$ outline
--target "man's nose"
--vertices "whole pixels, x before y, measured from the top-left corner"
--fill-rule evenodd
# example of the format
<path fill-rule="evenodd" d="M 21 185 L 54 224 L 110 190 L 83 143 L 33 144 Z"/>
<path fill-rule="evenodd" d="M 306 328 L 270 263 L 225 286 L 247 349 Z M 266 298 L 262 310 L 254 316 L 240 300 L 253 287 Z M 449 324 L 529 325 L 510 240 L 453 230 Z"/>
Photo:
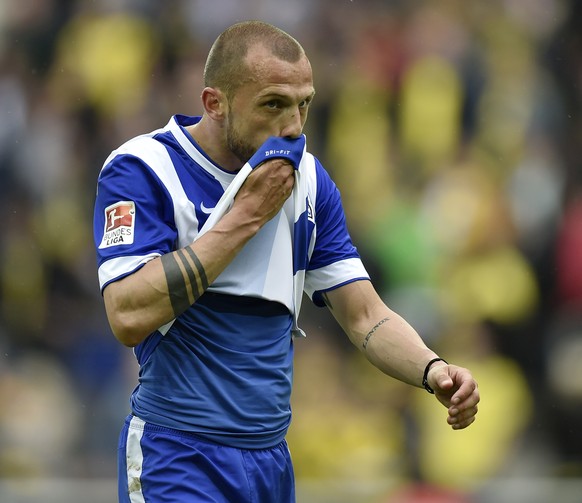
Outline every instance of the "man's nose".
<path fill-rule="evenodd" d="M 294 110 L 288 117 L 286 122 L 284 125 L 280 135 L 282 137 L 288 137 L 295 138 L 299 137 L 302 131 L 303 125 L 301 113 L 297 110 Z"/>

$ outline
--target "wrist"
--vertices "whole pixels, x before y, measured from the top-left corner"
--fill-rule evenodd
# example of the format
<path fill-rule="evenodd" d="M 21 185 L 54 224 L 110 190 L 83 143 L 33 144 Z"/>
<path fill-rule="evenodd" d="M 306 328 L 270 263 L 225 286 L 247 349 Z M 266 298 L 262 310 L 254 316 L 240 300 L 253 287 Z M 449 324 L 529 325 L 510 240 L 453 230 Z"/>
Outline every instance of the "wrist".
<path fill-rule="evenodd" d="M 222 231 L 227 238 L 232 241 L 239 241 L 245 244 L 257 234 L 266 222 L 257 217 L 253 210 L 242 205 L 236 205 L 231 208 L 214 227 L 218 230 Z"/>
<path fill-rule="evenodd" d="M 443 359 L 439 357 L 435 357 L 429 361 L 425 367 L 422 380 L 422 385 L 430 394 L 434 394 L 434 390 L 430 386 L 428 383 L 428 375 L 433 366 L 440 362 L 445 365 L 448 365 L 448 362 Z M 438 365 L 441 366 L 443 365 Z"/>

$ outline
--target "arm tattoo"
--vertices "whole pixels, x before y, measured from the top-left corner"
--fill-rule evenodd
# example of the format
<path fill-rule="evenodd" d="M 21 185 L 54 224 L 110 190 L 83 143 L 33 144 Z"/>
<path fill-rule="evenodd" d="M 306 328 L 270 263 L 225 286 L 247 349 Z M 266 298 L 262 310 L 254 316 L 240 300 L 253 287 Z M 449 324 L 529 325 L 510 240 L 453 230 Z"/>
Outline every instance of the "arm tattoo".
<path fill-rule="evenodd" d="M 192 294 L 194 297 L 196 300 L 200 295 L 198 291 L 198 287 L 195 273 L 189 263 L 187 259 L 183 250 L 177 250 L 177 254 L 188 276 L 189 281 L 191 286 Z"/>
<path fill-rule="evenodd" d="M 168 287 L 170 300 L 175 316 L 179 315 L 187 309 L 194 302 L 200 297 L 209 286 L 205 271 L 200 261 L 193 251 L 188 246 L 184 249 L 177 250 L 175 254 L 171 253 L 166 254 L 161 257 L 161 261 L 165 274 Z M 194 264 L 194 269 L 184 252 L 185 249 Z M 188 285 L 189 283 L 192 293 L 192 301 L 189 293 Z M 177 256 L 185 272 L 185 275 L 176 258 Z"/>
<path fill-rule="evenodd" d="M 190 304 L 187 287 L 183 273 L 173 253 L 169 253 L 161 256 L 161 262 L 165 273 L 169 294 L 171 304 L 175 315 L 177 316 L 183 312 Z"/>
<path fill-rule="evenodd" d="M 372 336 L 377 329 L 383 324 L 387 321 L 389 321 L 389 320 L 388 316 L 378 322 L 368 333 L 365 338 L 363 342 L 363 349 L 365 350 L 367 347 L 369 341 Z"/>
<path fill-rule="evenodd" d="M 185 247 L 186 250 L 190 256 L 196 267 L 199 275 L 202 290 L 200 294 L 197 298 L 208 288 L 209 284 L 202 264 L 195 253 L 189 247 Z"/>
<path fill-rule="evenodd" d="M 383 324 L 389 320 L 388 316 L 378 322 L 368 333 L 365 338 L 362 345 L 364 350 L 366 349 L 369 341 L 372 336 L 377 329 Z M 333 307 L 331 302 L 326 292 L 322 293 L 322 297 L 325 303 L 330 310 L 333 311 Z"/>

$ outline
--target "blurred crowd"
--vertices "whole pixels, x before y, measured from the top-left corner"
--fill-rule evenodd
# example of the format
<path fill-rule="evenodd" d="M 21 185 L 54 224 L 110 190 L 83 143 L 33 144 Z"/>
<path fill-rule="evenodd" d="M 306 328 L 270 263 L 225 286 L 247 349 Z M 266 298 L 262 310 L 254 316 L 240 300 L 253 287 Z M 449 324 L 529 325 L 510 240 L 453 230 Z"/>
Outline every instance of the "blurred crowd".
<path fill-rule="evenodd" d="M 484 3 L 455 0 L 214 0 L 4 0 L 0 1 L 0 319 L 0 478 L 26 476 L 115 477 L 116 440 L 137 376 L 133 353 L 116 342 L 107 325 L 98 285 L 91 225 L 96 179 L 107 154 L 130 137 L 163 126 L 174 113 L 199 115 L 203 64 L 212 40 L 227 26 L 239 20 L 258 18 L 280 26 L 301 41 L 312 62 L 317 93 L 306 128 L 308 148 L 322 161 L 341 189 L 351 234 L 379 291 L 390 305 L 409 320 L 432 348 L 450 361 L 471 368 L 480 384 L 483 399 L 478 420 L 468 431 L 452 432 L 446 425 L 444 412 L 429 395 L 380 375 L 348 342 L 327 312 L 304 302 L 303 323 L 309 338 L 296 342 L 294 419 L 289 438 L 299 481 L 354 479 L 373 485 L 390 480 L 405 493 L 407 486 L 454 492 L 458 497 L 477 493 L 487 481 L 503 476 L 582 477 L 582 202 L 582 3 L 572 0 L 492 0 Z"/>

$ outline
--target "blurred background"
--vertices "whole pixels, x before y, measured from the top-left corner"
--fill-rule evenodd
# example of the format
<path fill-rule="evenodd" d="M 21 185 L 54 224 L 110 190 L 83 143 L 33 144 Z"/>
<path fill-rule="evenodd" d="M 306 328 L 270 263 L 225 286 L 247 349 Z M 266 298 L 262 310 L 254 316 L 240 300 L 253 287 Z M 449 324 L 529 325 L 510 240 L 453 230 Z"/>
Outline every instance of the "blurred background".
<path fill-rule="evenodd" d="M 306 130 L 309 148 L 324 164 L 341 189 L 351 234 L 379 291 L 391 307 L 405 316 L 434 350 L 450 361 L 471 369 L 480 384 L 482 403 L 476 424 L 458 433 L 448 428 L 444 409 L 427 393 L 382 376 L 353 348 L 328 313 L 305 302 L 301 318 L 309 338 L 296 342 L 294 419 L 288 438 L 296 467 L 299 503 L 516 502 L 582 502 L 582 17 L 582 2 L 571 0 L 491 0 L 485 3 L 456 0 L 213 0 L 0 0 L 0 502 L 116 502 L 116 446 L 137 371 L 132 352 L 116 342 L 108 327 L 98 286 L 91 222 L 97 174 L 108 153 L 130 137 L 163 126 L 174 113 L 199 115 L 204 59 L 215 37 L 234 21 L 257 18 L 276 24 L 300 40 L 313 64 L 317 92 Z"/>

